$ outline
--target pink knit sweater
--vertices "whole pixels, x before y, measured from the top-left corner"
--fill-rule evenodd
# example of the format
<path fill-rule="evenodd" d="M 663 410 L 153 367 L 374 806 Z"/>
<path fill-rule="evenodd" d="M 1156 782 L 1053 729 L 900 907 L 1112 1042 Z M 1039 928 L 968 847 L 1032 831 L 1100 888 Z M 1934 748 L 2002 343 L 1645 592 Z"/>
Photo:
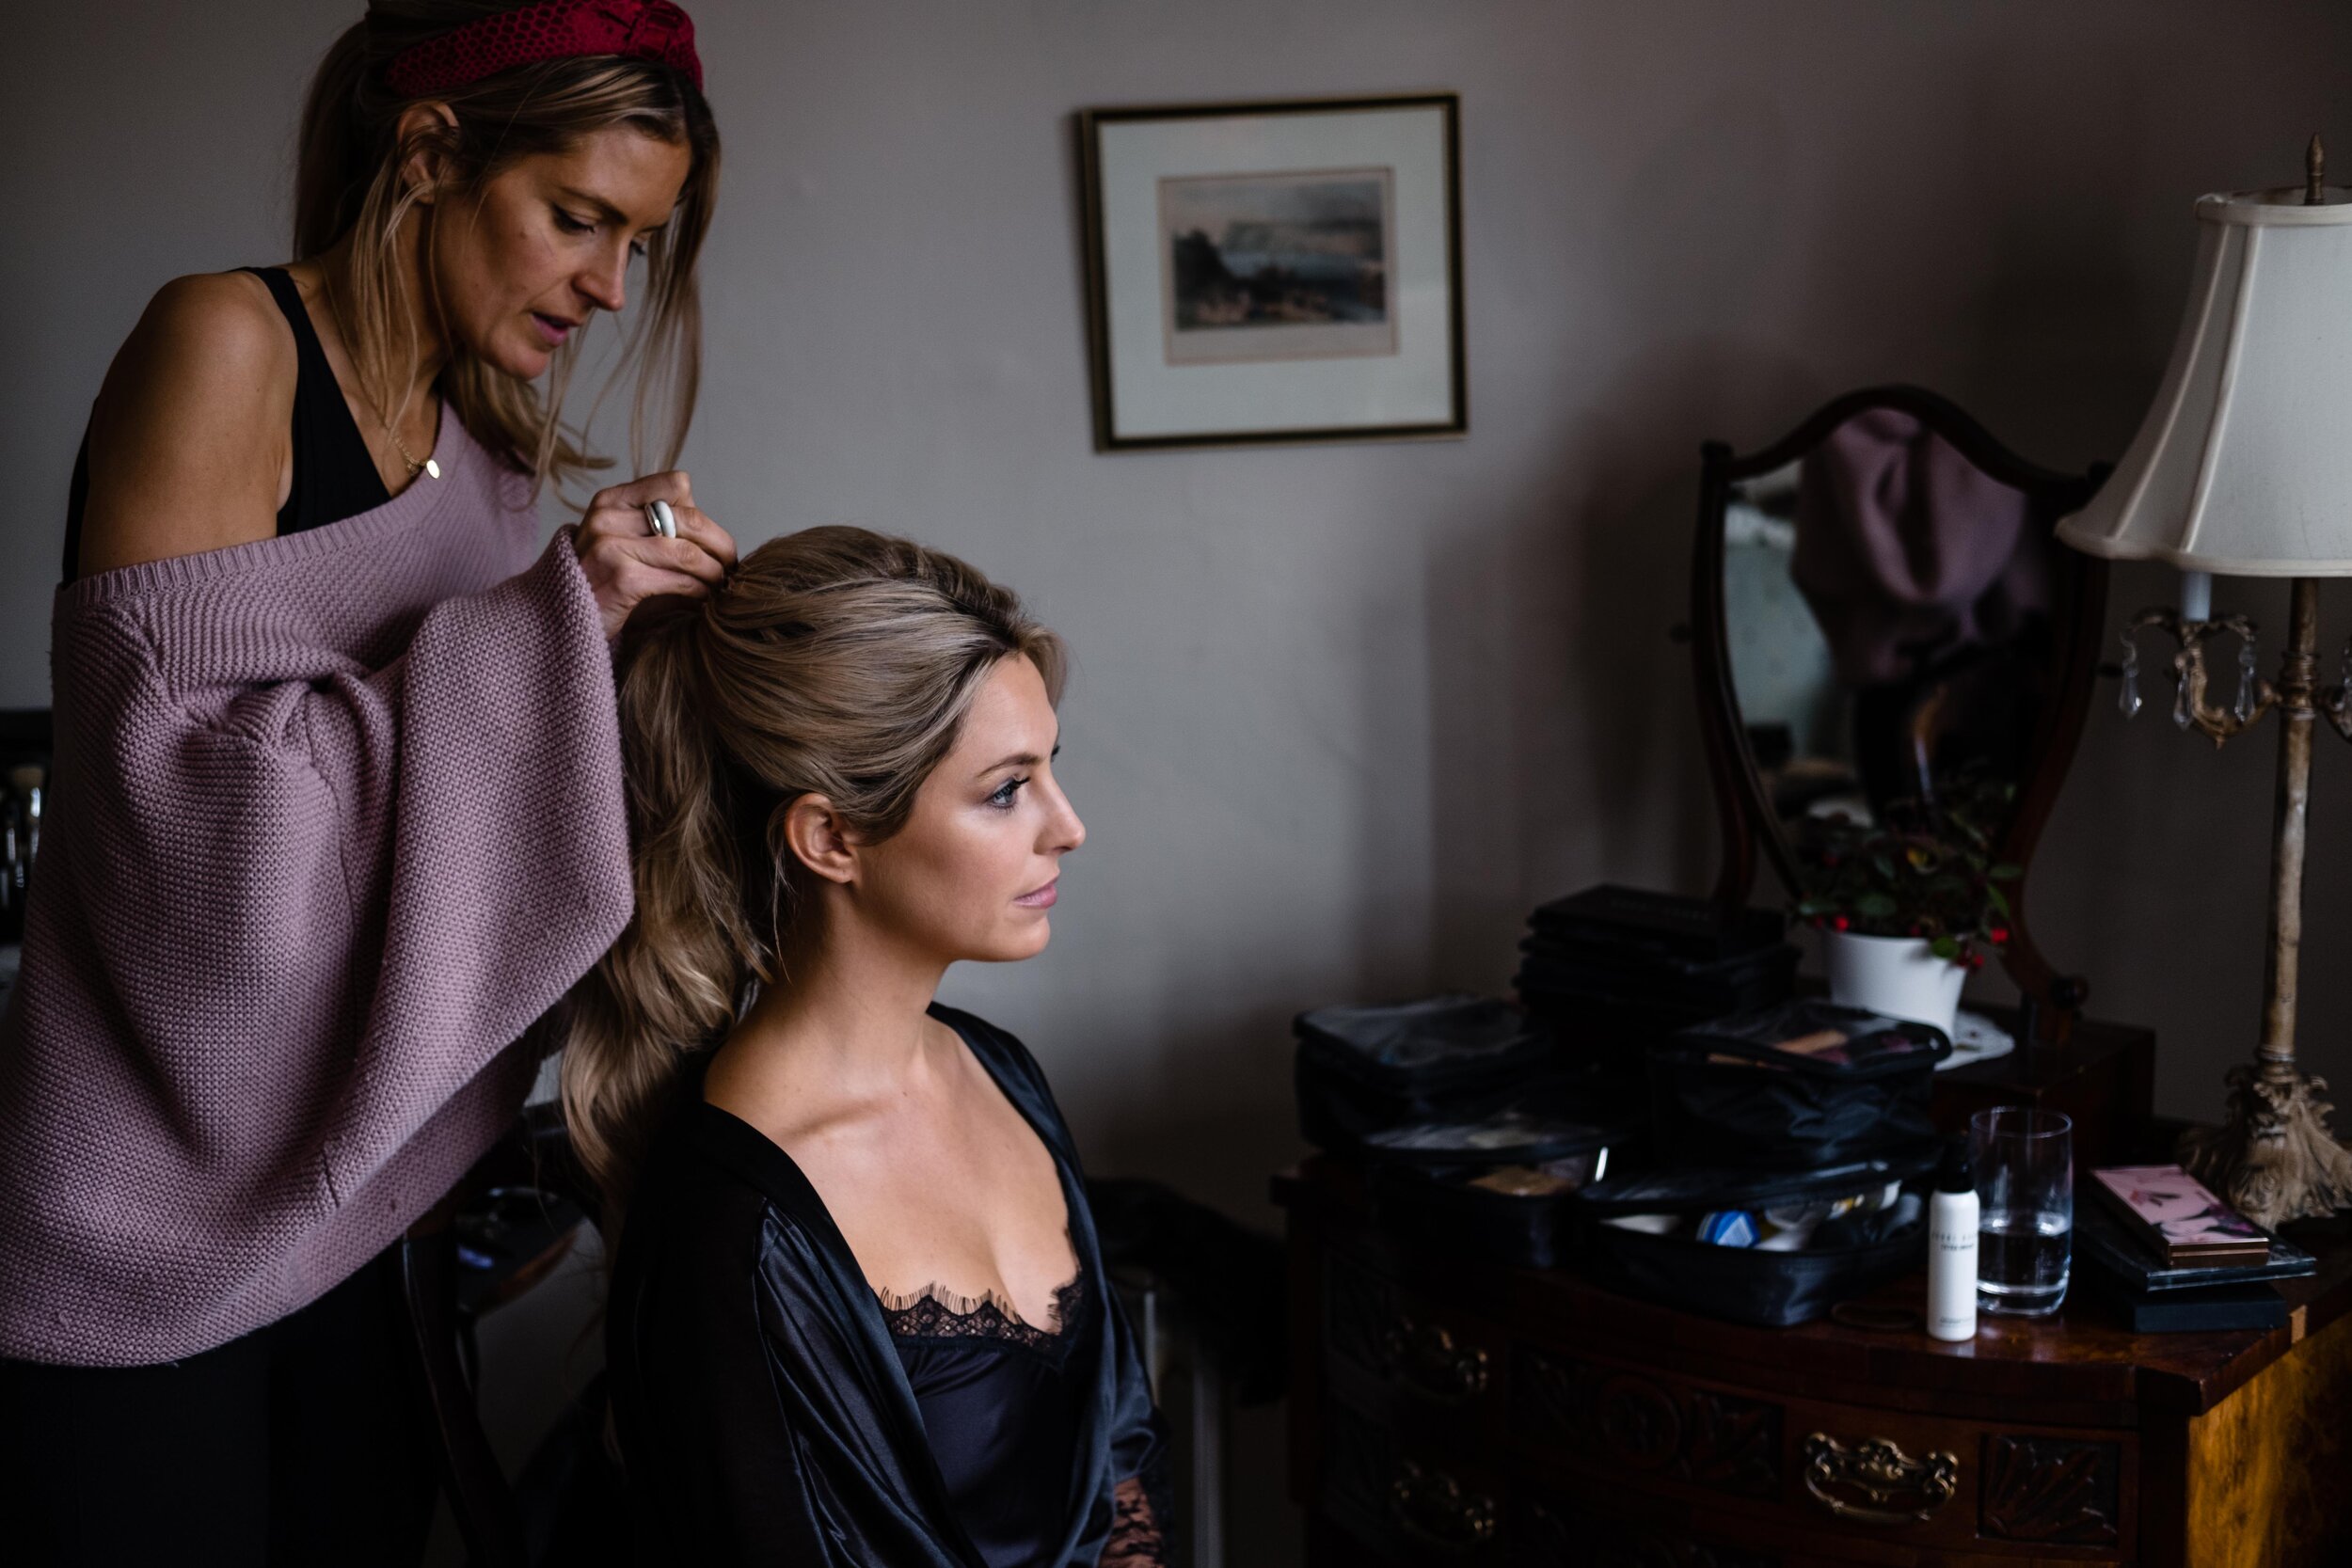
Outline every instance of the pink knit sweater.
<path fill-rule="evenodd" d="M 528 483 L 474 442 L 445 407 L 437 451 L 442 478 L 421 477 L 385 506 L 319 530 L 103 574 L 63 586 L 53 606 L 56 772 L 18 984 L 0 1025 L 0 1355 L 75 1365 L 133 1365 L 177 1358 L 223 1343 L 313 1300 L 390 1241 L 441 1196 L 516 1113 L 541 1053 L 518 1040 L 617 936 L 632 911 L 612 669 L 596 606 L 565 534 L 539 554 Z"/>

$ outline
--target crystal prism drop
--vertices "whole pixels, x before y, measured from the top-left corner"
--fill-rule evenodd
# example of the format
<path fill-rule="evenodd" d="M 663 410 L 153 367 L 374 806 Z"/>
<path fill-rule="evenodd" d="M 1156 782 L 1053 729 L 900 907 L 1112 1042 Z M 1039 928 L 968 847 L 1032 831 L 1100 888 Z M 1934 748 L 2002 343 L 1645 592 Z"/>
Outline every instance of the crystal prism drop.
<path fill-rule="evenodd" d="M 2250 638 L 2241 643 L 2239 655 L 2239 684 L 2233 708 L 2233 717 L 2241 723 L 2250 721 L 2254 713 L 2254 688 L 2256 676 L 2256 657 Z"/>
<path fill-rule="evenodd" d="M 2176 689 L 2172 718 L 2176 727 L 2185 731 L 2193 723 L 2193 714 L 2189 700 L 2188 684 L 2185 677 L 2176 676 Z"/>
<path fill-rule="evenodd" d="M 2123 654 L 2121 665 L 2121 680 L 2118 700 L 2119 712 L 2127 720 L 2136 716 L 2142 705 L 2137 677 L 2138 671 L 2136 645 L 2129 634 L 2122 636 Z M 2348 642 L 2345 655 L 2347 669 L 2352 671 L 2352 642 Z M 2346 679 L 2352 682 L 2352 674 Z"/>

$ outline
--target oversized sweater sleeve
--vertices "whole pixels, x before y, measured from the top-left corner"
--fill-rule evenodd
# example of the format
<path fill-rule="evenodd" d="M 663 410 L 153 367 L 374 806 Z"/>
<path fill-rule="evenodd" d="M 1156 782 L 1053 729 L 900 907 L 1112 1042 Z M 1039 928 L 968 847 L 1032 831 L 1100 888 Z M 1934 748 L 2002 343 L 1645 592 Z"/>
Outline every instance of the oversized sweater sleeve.
<path fill-rule="evenodd" d="M 96 969 L 144 1080 L 153 1120 L 190 1167 L 264 1176 L 310 1160 L 340 1204 L 581 974 L 625 925 L 630 911 L 628 845 L 610 661 L 593 598 L 564 532 L 521 575 L 424 610 L 405 641 L 369 667 L 246 583 L 234 617 L 203 584 L 105 603 L 59 626 L 57 664 L 89 685 L 62 703 L 56 859 L 81 964 Z"/>

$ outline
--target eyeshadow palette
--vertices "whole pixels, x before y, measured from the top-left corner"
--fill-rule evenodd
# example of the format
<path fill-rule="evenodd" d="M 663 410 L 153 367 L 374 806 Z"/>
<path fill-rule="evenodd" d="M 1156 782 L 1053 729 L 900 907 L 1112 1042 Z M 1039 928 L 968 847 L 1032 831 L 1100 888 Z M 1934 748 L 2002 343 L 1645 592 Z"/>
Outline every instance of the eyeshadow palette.
<path fill-rule="evenodd" d="M 2092 1171 L 2093 1186 L 2137 1238 L 2169 1267 L 2267 1260 L 2272 1240 L 2177 1164 L 2105 1168 Z"/>
<path fill-rule="evenodd" d="M 2108 1202 L 2087 1197 L 2076 1204 L 2074 1241 L 2077 1257 L 2114 1275 L 2136 1296 L 2195 1291 L 2216 1285 L 2270 1282 L 2313 1275 L 2319 1271 L 2314 1255 L 2280 1237 L 2271 1240 L 2267 1259 L 2171 1266 L 2150 1246 L 2142 1243 Z"/>

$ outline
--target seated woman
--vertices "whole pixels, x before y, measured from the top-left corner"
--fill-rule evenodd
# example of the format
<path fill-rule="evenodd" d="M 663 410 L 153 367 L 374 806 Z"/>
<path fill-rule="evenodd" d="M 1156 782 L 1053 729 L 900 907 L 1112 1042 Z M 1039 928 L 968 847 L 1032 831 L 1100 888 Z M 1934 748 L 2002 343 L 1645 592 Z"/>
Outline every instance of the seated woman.
<path fill-rule="evenodd" d="M 860 530 L 826 527 L 764 544 L 707 600 L 648 603 L 619 648 L 619 704 L 634 827 L 635 919 L 577 992 L 563 1091 L 577 1149 L 606 1195 L 618 1244 L 606 1332 L 614 1414 L 644 1555 L 654 1560 L 905 1568 L 1160 1562 L 1157 1530 L 1140 1479 L 1160 1445 L 1137 1346 L 1104 1274 L 1074 1148 L 1038 1065 L 1013 1037 L 931 999 L 950 963 L 1027 958 L 1047 944 L 1060 860 L 1085 833 L 1053 775 L 1064 651 L 1009 594 L 954 558 Z"/>

